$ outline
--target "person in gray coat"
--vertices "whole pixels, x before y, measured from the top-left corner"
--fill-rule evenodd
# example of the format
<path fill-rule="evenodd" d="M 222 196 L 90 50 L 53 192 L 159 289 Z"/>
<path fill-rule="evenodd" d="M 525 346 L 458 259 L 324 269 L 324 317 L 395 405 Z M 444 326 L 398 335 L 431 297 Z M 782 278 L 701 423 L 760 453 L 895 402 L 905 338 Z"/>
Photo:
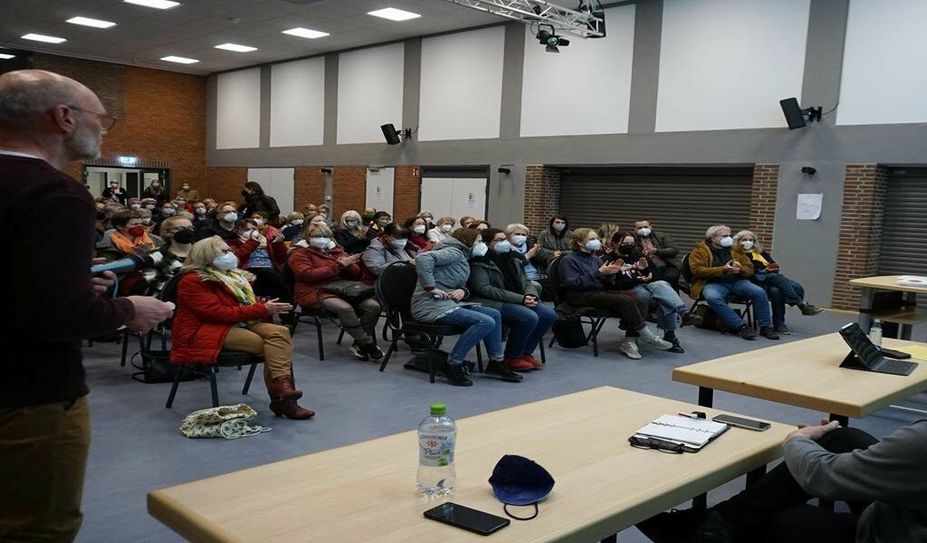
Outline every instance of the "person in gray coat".
<path fill-rule="evenodd" d="M 758 542 L 819 543 L 911 543 L 927 541 L 927 420 L 920 420 L 902 427 L 880 441 L 858 429 L 840 427 L 836 421 L 829 422 L 825 419 L 818 425 L 804 426 L 788 435 L 784 447 L 785 460 L 756 483 L 737 495 L 705 511 L 688 510 L 658 515 L 637 526 L 654 541 Z M 833 501 L 847 501 L 850 510 L 838 512 L 806 504 L 813 497 Z"/>
<path fill-rule="evenodd" d="M 421 254 L 414 260 L 419 281 L 411 300 L 412 317 L 417 321 L 452 326 L 464 329 L 449 355 L 445 372 L 450 384 L 456 386 L 472 386 L 465 359 L 470 350 L 480 342 L 484 341 L 489 359 L 486 371 L 500 376 L 505 380 L 516 382 L 521 380 L 521 376 L 514 373 L 503 365 L 503 358 L 501 334 L 501 316 L 498 310 L 476 304 L 461 303 L 469 294 L 465 287 L 470 273 L 468 261 L 471 255 L 485 255 L 488 247 L 481 240 L 480 231 L 473 229 L 461 229 L 454 232 L 451 237 L 439 243 L 433 250 Z"/>
<path fill-rule="evenodd" d="M 471 295 L 469 299 L 500 311 L 504 325 L 510 329 L 504 353 L 506 366 L 516 371 L 529 371 L 542 368 L 541 362 L 533 357 L 533 353 L 544 336 L 551 328 L 556 319 L 554 310 L 541 302 L 539 285 L 527 279 L 525 272 L 526 260 L 522 255 L 514 251 L 505 231 L 491 228 L 482 231 L 482 238 L 488 241 L 489 253 L 485 256 L 472 256 L 470 260 L 471 271 L 468 285 Z"/>
<path fill-rule="evenodd" d="M 366 268 L 375 276 L 379 277 L 383 269 L 395 262 L 409 262 L 414 264 L 414 260 L 418 253 L 418 249 L 415 245 L 407 243 L 412 231 L 397 223 L 391 223 L 384 227 L 382 234 L 372 239 L 362 254 L 362 260 Z"/>

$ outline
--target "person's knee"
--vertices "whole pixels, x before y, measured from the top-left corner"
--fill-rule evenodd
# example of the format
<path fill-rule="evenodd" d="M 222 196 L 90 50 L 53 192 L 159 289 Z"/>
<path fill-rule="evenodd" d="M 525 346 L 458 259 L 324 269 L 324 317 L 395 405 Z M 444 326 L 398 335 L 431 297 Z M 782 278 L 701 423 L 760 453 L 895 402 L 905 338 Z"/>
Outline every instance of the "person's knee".
<path fill-rule="evenodd" d="M 839 454 L 861 449 L 865 449 L 879 441 L 876 438 L 869 434 L 859 429 L 851 427 L 843 427 L 836 430 L 831 431 L 818 440 L 819 445 L 830 452 Z"/>

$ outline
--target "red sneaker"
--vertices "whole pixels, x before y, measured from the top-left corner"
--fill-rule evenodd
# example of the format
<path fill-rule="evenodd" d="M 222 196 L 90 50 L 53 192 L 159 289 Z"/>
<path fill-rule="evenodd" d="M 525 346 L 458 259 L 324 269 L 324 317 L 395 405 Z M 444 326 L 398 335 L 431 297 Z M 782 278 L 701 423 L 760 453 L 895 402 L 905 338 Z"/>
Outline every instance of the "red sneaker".
<path fill-rule="evenodd" d="M 536 359 L 530 354 L 526 354 L 522 356 L 522 360 L 524 360 L 532 364 L 535 369 L 541 369 L 544 365 L 541 360 Z"/>
<path fill-rule="evenodd" d="M 535 369 L 534 365 L 530 362 L 521 358 L 512 358 L 506 357 L 504 360 L 505 365 L 509 367 L 512 370 L 518 372 L 524 372 L 531 371 Z"/>

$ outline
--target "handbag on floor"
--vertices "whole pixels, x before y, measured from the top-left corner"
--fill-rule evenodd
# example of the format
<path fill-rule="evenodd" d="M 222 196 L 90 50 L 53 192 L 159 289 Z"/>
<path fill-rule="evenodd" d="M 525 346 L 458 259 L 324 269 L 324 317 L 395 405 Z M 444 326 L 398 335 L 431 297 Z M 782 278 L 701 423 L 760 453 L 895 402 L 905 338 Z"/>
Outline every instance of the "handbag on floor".
<path fill-rule="evenodd" d="M 196 379 L 199 375 L 185 367 L 172 364 L 170 360 L 170 351 L 143 350 L 133 355 L 131 365 L 140 371 L 133 373 L 132 378 L 140 382 L 148 384 L 157 383 L 172 383 L 177 372 L 181 373 L 179 381 L 190 381 Z M 141 364 L 137 363 L 135 359 L 139 355 L 141 359 Z"/>
<path fill-rule="evenodd" d="M 189 438 L 215 438 L 234 439 L 256 435 L 272 429 L 258 425 L 252 426 L 248 425 L 248 421 L 256 416 L 257 412 L 247 404 L 238 404 L 231 406 L 221 406 L 194 411 L 186 416 L 179 427 L 180 433 Z"/>
<path fill-rule="evenodd" d="M 554 322 L 552 330 L 557 343 L 562 347 L 567 348 L 579 348 L 588 344 L 588 340 L 583 328 L 579 317 L 570 317 L 566 318 L 560 317 Z"/>
<path fill-rule="evenodd" d="M 339 279 L 324 284 L 320 287 L 322 291 L 327 292 L 345 300 L 353 302 L 359 301 L 375 296 L 375 288 L 361 281 L 356 281 Z"/>

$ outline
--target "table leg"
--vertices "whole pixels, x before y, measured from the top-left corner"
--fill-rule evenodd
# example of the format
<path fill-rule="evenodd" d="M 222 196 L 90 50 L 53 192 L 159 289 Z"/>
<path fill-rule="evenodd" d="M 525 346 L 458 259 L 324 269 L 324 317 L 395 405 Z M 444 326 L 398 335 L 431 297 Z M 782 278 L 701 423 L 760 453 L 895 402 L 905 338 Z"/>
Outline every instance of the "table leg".
<path fill-rule="evenodd" d="M 868 333 L 871 323 L 871 315 L 874 291 L 871 287 L 862 287 L 860 293 L 859 310 L 858 323 L 864 332 Z"/>
<path fill-rule="evenodd" d="M 849 417 L 832 413 L 828 416 L 830 421 L 838 421 L 842 427 L 849 427 Z"/>
<path fill-rule="evenodd" d="M 704 407 L 713 407 L 713 389 L 711 388 L 700 386 L 698 396 L 698 405 Z"/>

